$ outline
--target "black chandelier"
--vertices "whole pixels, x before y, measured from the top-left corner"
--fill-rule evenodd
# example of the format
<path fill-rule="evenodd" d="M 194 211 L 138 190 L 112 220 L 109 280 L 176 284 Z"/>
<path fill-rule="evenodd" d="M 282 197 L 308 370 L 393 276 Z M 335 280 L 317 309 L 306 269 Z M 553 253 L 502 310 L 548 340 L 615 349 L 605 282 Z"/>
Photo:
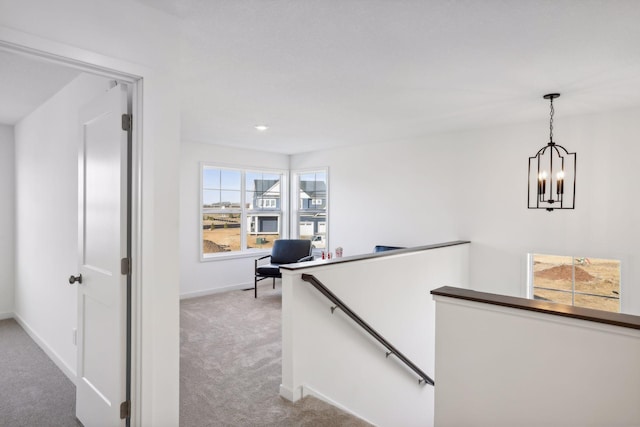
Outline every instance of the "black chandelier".
<path fill-rule="evenodd" d="M 550 212 L 556 209 L 575 209 L 576 157 L 576 153 L 570 153 L 563 147 L 553 142 L 553 119 L 554 113 L 553 100 L 559 97 L 560 93 L 551 93 L 542 98 L 550 100 L 550 135 L 548 144 L 539 150 L 535 156 L 529 158 L 528 193 L 528 209 L 545 209 Z"/>

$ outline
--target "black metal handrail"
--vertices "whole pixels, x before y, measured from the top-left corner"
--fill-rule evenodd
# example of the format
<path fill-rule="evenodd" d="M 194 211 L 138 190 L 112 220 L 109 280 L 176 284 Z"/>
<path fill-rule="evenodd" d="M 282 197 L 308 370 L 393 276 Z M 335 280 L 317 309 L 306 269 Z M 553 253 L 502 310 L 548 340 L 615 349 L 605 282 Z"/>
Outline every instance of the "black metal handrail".
<path fill-rule="evenodd" d="M 434 381 L 411 361 L 392 345 L 382 336 L 354 312 L 313 275 L 302 273 L 302 279 L 312 285 L 333 303 L 336 307 L 332 308 L 332 314 L 337 306 L 346 314 L 379 342 L 388 349 L 387 357 L 392 354 L 404 363 L 420 377 L 419 383 L 424 382 L 433 386 L 435 385 Z"/>

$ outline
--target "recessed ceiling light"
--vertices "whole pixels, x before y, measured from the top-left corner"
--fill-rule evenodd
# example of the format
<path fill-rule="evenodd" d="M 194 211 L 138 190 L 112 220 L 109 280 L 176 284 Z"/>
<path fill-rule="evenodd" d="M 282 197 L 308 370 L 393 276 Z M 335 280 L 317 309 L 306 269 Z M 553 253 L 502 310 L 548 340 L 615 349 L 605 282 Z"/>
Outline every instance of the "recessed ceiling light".
<path fill-rule="evenodd" d="M 255 128 L 257 130 L 263 132 L 269 129 L 270 128 L 266 125 L 256 125 Z"/>

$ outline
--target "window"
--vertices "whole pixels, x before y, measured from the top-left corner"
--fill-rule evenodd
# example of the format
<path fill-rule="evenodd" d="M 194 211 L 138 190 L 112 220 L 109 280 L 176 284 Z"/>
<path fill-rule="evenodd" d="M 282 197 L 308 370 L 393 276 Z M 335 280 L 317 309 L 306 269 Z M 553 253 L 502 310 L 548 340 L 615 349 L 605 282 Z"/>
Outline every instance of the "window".
<path fill-rule="evenodd" d="M 276 208 L 277 204 L 276 203 L 276 199 L 258 199 L 258 207 L 261 208 Z"/>
<path fill-rule="evenodd" d="M 208 165 L 202 165 L 202 199 L 201 212 L 202 244 L 201 252 L 204 259 L 230 253 L 242 253 L 257 249 L 270 249 L 273 245 L 273 241 L 283 236 L 283 215 L 282 206 L 286 206 L 286 181 L 284 172 L 253 171 L 225 168 Z"/>
<path fill-rule="evenodd" d="M 533 254 L 530 258 L 530 284 L 529 293 L 534 299 L 538 299 L 582 307 L 615 312 L 620 312 L 620 262 L 616 260 L 580 257 Z"/>
<path fill-rule="evenodd" d="M 298 238 L 312 240 L 312 246 L 316 253 L 329 248 L 327 230 L 328 212 L 327 208 L 328 204 L 328 189 L 327 176 L 328 174 L 326 170 L 320 170 L 318 171 L 298 172 L 294 174 L 295 190 L 297 201 L 294 205 L 298 207 L 294 217 L 295 223 L 293 227 Z"/>

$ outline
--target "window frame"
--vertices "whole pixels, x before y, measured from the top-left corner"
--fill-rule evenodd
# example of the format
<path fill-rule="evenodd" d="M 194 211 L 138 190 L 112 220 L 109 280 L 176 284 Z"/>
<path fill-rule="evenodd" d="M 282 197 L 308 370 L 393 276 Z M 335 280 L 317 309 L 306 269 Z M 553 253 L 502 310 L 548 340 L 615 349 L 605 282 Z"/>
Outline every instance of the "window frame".
<path fill-rule="evenodd" d="M 618 299 L 618 313 L 623 313 L 623 262 L 621 258 L 601 257 L 594 257 L 590 258 L 607 261 L 618 262 L 619 266 L 618 277 L 619 277 L 618 290 L 618 298 L 604 295 L 597 295 L 575 290 L 575 278 L 572 279 L 572 289 L 568 290 L 549 288 L 534 285 L 534 264 L 536 256 L 547 256 L 568 258 L 577 259 L 572 255 L 556 255 L 539 252 L 529 252 L 527 255 L 527 282 L 526 297 L 529 299 L 535 299 L 535 288 L 548 290 L 570 294 L 572 299 L 571 306 L 580 307 L 585 306 L 575 304 L 575 295 L 581 295 L 592 296 L 598 298 Z M 550 300 L 550 302 L 564 304 L 560 302 Z M 617 311 L 602 310 L 600 311 L 615 312 Z M 571 267 L 575 269 L 575 262 Z"/>
<path fill-rule="evenodd" d="M 288 238 L 289 232 L 289 213 L 287 208 L 289 204 L 289 171 L 281 169 L 235 166 L 209 162 L 200 162 L 198 223 L 199 231 L 199 240 L 198 244 L 200 261 L 204 262 L 252 257 L 272 252 L 270 248 L 247 248 L 247 236 L 249 232 L 248 218 L 252 216 L 280 216 L 279 227 L 278 231 L 281 238 Z M 205 253 L 203 244 L 204 236 L 203 220 L 204 216 L 203 208 L 204 198 L 204 172 L 206 168 L 240 172 L 240 208 L 225 208 L 223 212 L 234 213 L 240 213 L 241 231 L 240 250 L 235 251 L 212 253 Z M 247 192 L 246 177 L 247 173 L 280 174 L 280 208 L 267 208 L 263 210 L 256 208 L 250 209 L 247 204 Z"/>
<path fill-rule="evenodd" d="M 330 251 L 330 235 L 329 231 L 330 203 L 330 175 L 328 167 L 317 167 L 313 168 L 296 169 L 291 171 L 291 217 L 290 227 L 291 235 L 295 238 L 301 238 L 300 233 L 300 222 L 299 217 L 302 212 L 319 214 L 324 213 L 325 217 L 323 222 L 325 230 L 325 248 L 314 249 L 314 255 L 318 255 L 323 251 L 327 252 Z M 324 209 L 302 209 L 303 200 L 300 196 L 300 176 L 311 173 L 324 173 L 326 181 L 326 200 Z M 322 206 L 322 203 L 317 204 L 312 202 L 316 200 L 312 198 L 311 206 Z"/>

